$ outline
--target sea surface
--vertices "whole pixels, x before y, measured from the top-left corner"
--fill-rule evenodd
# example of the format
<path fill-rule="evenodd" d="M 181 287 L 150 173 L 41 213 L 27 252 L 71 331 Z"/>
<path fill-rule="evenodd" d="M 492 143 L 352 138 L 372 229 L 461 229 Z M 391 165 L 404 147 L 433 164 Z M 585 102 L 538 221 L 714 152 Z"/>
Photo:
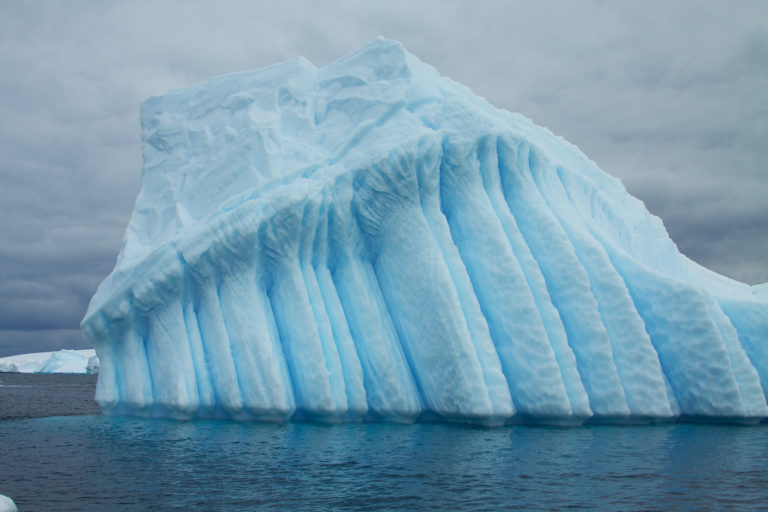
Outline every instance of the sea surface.
<path fill-rule="evenodd" d="M 259 510 L 543 510 L 571 509 L 638 510 L 766 510 L 768 506 L 768 426 L 669 424 L 638 426 L 594 426 L 561 428 L 523 426 L 488 428 L 435 424 L 271 424 L 206 421 L 185 422 L 101 416 L 92 398 L 96 379 L 90 376 L 0 374 L 0 493 L 13 497 L 20 511 Z"/>

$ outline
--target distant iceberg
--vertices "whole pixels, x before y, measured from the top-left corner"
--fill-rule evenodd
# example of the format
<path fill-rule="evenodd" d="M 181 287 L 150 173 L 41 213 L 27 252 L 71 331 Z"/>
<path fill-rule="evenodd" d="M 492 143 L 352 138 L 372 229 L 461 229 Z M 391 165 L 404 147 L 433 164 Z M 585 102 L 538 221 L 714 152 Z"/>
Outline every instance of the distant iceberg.
<path fill-rule="evenodd" d="M 99 361 L 93 349 L 77 350 L 63 349 L 55 352 L 45 352 L 24 354 L 0 358 L 0 372 L 39 373 L 59 373 L 87 374 L 99 373 Z"/>
<path fill-rule="evenodd" d="M 102 363 L 96 398 L 105 413 L 155 416 L 337 421 L 426 419 L 491 424 L 515 422 L 652 421 L 682 417 L 755 421 L 768 416 L 768 302 L 764 287 L 752 287 L 713 273 L 683 256 L 655 217 L 614 178 L 604 173 L 574 146 L 520 115 L 497 109 L 405 51 L 399 43 L 379 39 L 320 70 L 302 57 L 261 70 L 228 75 L 149 99 L 142 104 L 143 182 L 115 269 L 94 295 L 82 325 Z"/>

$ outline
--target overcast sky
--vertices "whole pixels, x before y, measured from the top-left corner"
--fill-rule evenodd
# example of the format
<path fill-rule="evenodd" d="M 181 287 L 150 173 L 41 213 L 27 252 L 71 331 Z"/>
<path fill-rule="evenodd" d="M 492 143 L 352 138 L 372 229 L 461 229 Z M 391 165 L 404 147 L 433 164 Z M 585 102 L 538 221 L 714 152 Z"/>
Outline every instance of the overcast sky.
<path fill-rule="evenodd" d="M 406 49 L 499 107 L 523 114 L 577 145 L 605 171 L 618 177 L 662 220 L 683 253 L 715 271 L 752 284 L 768 279 L 768 1 L 551 2 L 481 1 L 189 2 L 93 2 L 0 2 L 0 355 L 87 346 L 78 326 L 96 286 L 112 270 L 139 186 L 141 164 L 138 107 L 144 98 L 228 72 L 258 68 L 302 54 L 320 68 L 380 35 L 403 42 Z"/>

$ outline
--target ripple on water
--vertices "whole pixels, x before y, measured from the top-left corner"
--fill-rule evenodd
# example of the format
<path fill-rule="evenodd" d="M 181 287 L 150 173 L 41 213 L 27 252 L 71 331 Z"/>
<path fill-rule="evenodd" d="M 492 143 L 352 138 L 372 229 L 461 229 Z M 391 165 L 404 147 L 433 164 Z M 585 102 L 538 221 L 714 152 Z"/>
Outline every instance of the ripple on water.
<path fill-rule="evenodd" d="M 319 510 L 456 509 L 464 510 L 582 508 L 594 507 L 639 509 L 718 508 L 760 509 L 768 499 L 768 430 L 765 426 L 749 427 L 713 425 L 597 426 L 574 428 L 516 427 L 489 429 L 430 424 L 404 425 L 380 424 L 339 425 L 234 423 L 210 421 L 188 422 L 83 416 L 0 422 L 0 446 L 4 446 L 4 460 L 13 463 L 0 465 L 0 491 L 13 497 L 21 510 L 166 510 L 170 509 L 225 510 L 289 509 Z"/>

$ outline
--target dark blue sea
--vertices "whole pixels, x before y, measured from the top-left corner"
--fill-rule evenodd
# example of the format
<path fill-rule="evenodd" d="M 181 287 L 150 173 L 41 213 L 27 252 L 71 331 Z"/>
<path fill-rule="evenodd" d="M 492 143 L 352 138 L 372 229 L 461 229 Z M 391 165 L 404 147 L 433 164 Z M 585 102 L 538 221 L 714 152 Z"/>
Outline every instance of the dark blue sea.
<path fill-rule="evenodd" d="M 518 426 L 491 429 L 439 424 L 269 424 L 210 421 L 187 422 L 101 417 L 91 398 L 96 379 L 85 376 L 31 376 L 0 374 L 0 493 L 13 497 L 20 511 L 205 510 L 220 511 L 283 510 L 543 510 L 574 509 L 637 510 L 768 510 L 768 426 L 669 424 L 642 426 L 595 426 L 560 428 Z M 24 406 L 25 397 L 49 397 L 47 406 Z"/>

